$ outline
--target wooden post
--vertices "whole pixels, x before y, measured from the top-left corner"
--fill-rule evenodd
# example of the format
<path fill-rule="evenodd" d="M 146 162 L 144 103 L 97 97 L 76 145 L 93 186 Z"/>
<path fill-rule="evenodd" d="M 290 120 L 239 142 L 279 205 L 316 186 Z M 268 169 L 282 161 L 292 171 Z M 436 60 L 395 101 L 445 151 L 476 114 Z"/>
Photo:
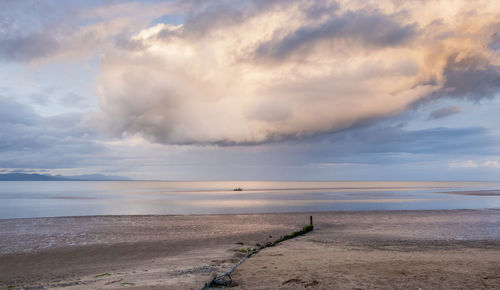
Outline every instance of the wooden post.
<path fill-rule="evenodd" d="M 310 216 L 310 225 L 313 226 L 313 218 L 314 217 Z"/>

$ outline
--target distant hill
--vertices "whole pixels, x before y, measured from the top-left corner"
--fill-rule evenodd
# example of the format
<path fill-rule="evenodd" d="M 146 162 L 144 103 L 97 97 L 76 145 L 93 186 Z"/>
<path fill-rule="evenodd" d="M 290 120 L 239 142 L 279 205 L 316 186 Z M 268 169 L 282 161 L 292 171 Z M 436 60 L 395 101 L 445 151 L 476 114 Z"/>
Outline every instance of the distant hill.
<path fill-rule="evenodd" d="M 9 173 L 5 174 L 0 174 L 0 181 L 53 181 L 66 180 L 64 179 L 60 178 L 49 175 L 36 174 L 14 173 Z"/>
<path fill-rule="evenodd" d="M 11 173 L 5 174 L 0 174 L 0 181 L 121 181 L 130 180 L 129 178 L 117 176 L 110 176 L 99 174 L 82 175 L 74 176 L 66 176 L 58 175 L 54 176 L 46 174 L 41 174 Z"/>

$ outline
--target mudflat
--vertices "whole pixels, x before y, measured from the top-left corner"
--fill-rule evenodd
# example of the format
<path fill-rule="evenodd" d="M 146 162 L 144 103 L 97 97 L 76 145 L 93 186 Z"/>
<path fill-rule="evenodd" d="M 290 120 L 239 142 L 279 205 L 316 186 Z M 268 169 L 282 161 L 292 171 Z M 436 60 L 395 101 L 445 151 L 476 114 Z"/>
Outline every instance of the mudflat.
<path fill-rule="evenodd" d="M 262 250 L 239 266 L 232 275 L 233 287 L 244 289 L 309 288 L 321 289 L 384 288 L 441 288 L 500 288 L 500 210 L 486 210 L 333 212 L 232 215 L 174 216 L 99 216 L 0 220 L 0 287 L 9 288 L 119 289 L 198 289 L 214 275 L 228 269 L 244 255 L 246 250 L 276 239 L 299 229 L 309 223 L 309 214 L 314 217 L 314 231 L 305 235 Z"/>
<path fill-rule="evenodd" d="M 270 214 L 268 215 L 203 215 L 181 216 L 98 216 L 21 219 L 0 220 L 0 288 L 53 288 L 76 289 L 129 288 L 159 287 L 163 289 L 197 289 L 207 281 L 215 273 L 223 271 L 231 266 L 245 254 L 245 249 L 250 248 L 279 236 L 284 235 L 304 224 L 308 219 L 307 214 L 294 214 L 290 215 Z"/>

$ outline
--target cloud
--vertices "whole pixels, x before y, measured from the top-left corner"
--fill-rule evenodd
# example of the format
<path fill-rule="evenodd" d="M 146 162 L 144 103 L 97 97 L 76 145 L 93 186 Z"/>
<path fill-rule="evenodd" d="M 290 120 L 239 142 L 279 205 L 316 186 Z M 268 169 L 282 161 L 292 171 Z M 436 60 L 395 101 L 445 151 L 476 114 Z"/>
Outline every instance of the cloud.
<path fill-rule="evenodd" d="M 414 36 L 416 27 L 415 23 L 409 24 L 402 24 L 394 20 L 394 16 L 380 14 L 376 12 L 360 10 L 362 11 L 348 11 L 337 16 L 335 14 L 326 21 L 321 23 L 314 23 L 308 24 L 290 33 L 283 38 L 273 39 L 260 45 L 256 51 L 259 57 L 269 57 L 281 59 L 298 52 L 304 54 L 309 54 L 311 50 L 320 44 L 332 46 L 336 46 L 336 42 L 341 42 L 355 47 L 360 45 L 367 49 L 386 48 L 403 44 Z"/>
<path fill-rule="evenodd" d="M 101 55 L 100 102 L 102 111 L 96 120 L 116 136 L 132 136 L 139 134 L 152 141 L 167 144 L 196 144 L 245 145 L 296 139 L 342 130 L 379 121 L 400 114 L 416 103 L 446 97 L 477 101 L 497 95 L 500 90 L 500 57 L 498 53 L 498 10 L 492 1 L 481 1 L 473 3 L 440 1 L 394 4 L 390 1 L 249 1 L 174 1 L 166 3 L 106 2 L 95 1 L 58 3 L 44 2 L 33 6 L 30 1 L 6 1 L 0 14 L 0 60 L 21 62 L 68 61 Z M 180 25 L 160 24 L 150 28 L 151 22 L 168 14 L 183 15 L 184 23 Z M 53 99 L 32 95 L 33 101 L 42 106 L 53 104 L 71 105 L 77 98 Z"/>
<path fill-rule="evenodd" d="M 310 160 L 317 159 L 316 162 L 321 162 L 329 158 L 336 162 L 380 163 L 389 162 L 405 162 L 406 157 L 422 159 L 429 156 L 433 160 L 475 155 L 482 156 L 492 156 L 500 153 L 497 146 L 499 140 L 487 129 L 482 127 L 452 128 L 441 127 L 415 130 L 411 130 L 386 124 L 387 122 L 380 124 L 337 132 L 315 138 L 309 144 L 318 143 L 314 147 L 307 149 L 315 153 L 310 155 Z"/>
<path fill-rule="evenodd" d="M 70 107 L 85 108 L 90 106 L 89 102 L 89 98 L 72 93 L 68 93 L 59 100 L 59 104 L 63 105 L 64 106 Z"/>
<path fill-rule="evenodd" d="M 490 160 L 482 162 L 471 160 L 467 160 L 465 161 L 454 161 L 449 163 L 448 166 L 451 168 L 485 168 L 500 169 L 500 165 L 498 161 L 494 160 Z"/>
<path fill-rule="evenodd" d="M 490 60 L 482 56 L 470 56 L 463 59 L 457 59 L 461 57 L 458 54 L 450 58 L 444 70 L 443 74 L 446 79 L 443 88 L 439 91 L 443 95 L 454 97 L 464 98 L 477 101 L 483 98 L 493 98 L 500 90 L 500 66 L 490 64 Z"/>
<path fill-rule="evenodd" d="M 479 166 L 477 162 L 472 160 L 468 160 L 466 161 L 457 161 L 451 162 L 447 165 L 451 168 L 476 168 Z"/>
<path fill-rule="evenodd" d="M 82 126 L 82 114 L 69 114 L 46 117 L 40 116 L 29 107 L 6 97 L 0 97 L 0 168 L 65 168 L 78 166 L 90 161 L 98 154 L 106 150 L 96 142 L 97 133 L 90 128 Z"/>
<path fill-rule="evenodd" d="M 461 108 L 458 106 L 449 106 L 443 108 L 432 111 L 429 115 L 428 120 L 438 119 L 446 117 L 451 115 L 456 114 L 461 112 Z"/>
<path fill-rule="evenodd" d="M 180 25 L 160 24 L 141 31 L 105 53 L 102 58 L 99 95 L 102 112 L 98 119 L 116 136 L 133 136 L 138 134 L 154 142 L 169 144 L 256 144 L 300 138 L 347 129 L 360 124 L 368 124 L 400 114 L 416 103 L 426 99 L 454 97 L 476 100 L 492 97 L 499 92 L 500 58 L 497 51 L 491 48 L 492 30 L 500 15 L 489 0 L 469 5 L 466 1 L 450 4 L 446 1 L 402 3 L 396 7 L 389 2 L 275 1 L 266 5 L 259 1 L 249 1 L 235 6 L 222 1 L 215 4 L 205 3 L 194 10 L 185 10 L 185 23 Z"/>
<path fill-rule="evenodd" d="M 0 37 L 0 57 L 6 60 L 12 60 L 16 61 L 23 60 L 31 60 L 47 56 L 48 54 L 55 53 L 60 48 L 58 41 L 51 36 L 40 33 L 34 33 L 29 35 L 17 37 Z"/>
<path fill-rule="evenodd" d="M 56 60 L 61 61 L 74 61 L 80 59 L 89 59 L 113 47 L 115 41 L 124 35 L 129 35 L 148 25 L 152 19 L 166 14 L 175 10 L 172 3 L 145 3 L 104 1 L 67 1 L 63 2 L 39 1 L 35 4 L 28 0 L 21 0 L 17 1 L 3 1 L 0 13 L 0 61 L 38 63 Z"/>
<path fill-rule="evenodd" d="M 28 97 L 36 104 L 42 106 L 46 106 L 52 103 L 51 99 L 50 98 L 47 94 L 39 93 L 34 93 L 36 94 L 32 94 Z"/>
<path fill-rule="evenodd" d="M 492 40 L 489 45 L 491 49 L 496 50 L 500 50 L 500 32 L 494 32 L 492 38 Z"/>
<path fill-rule="evenodd" d="M 8 125 L 19 125 L 17 124 L 26 125 L 34 125 L 40 121 L 40 117 L 30 108 L 12 100 L 4 97 L 0 97 L 0 123 Z M 0 131 L 1 133 L 5 131 Z"/>
<path fill-rule="evenodd" d="M 138 135 L 125 138 L 109 139 L 94 131 L 102 124 L 92 118 L 88 119 L 80 114 L 69 114 L 50 117 L 39 116 L 27 106 L 8 98 L 0 98 L 0 116 L 7 116 L 5 112 L 14 112 L 11 116 L 0 121 L 0 167 L 10 171 L 22 168 L 39 172 L 43 169 L 50 173 L 79 174 L 96 172 L 111 173 L 146 179 L 259 179 L 342 179 L 393 178 L 410 179 L 416 176 L 420 178 L 452 178 L 445 175 L 440 166 L 447 168 L 449 162 L 466 158 L 482 164 L 485 160 L 496 161 L 500 154 L 498 147 L 499 141 L 497 136 L 491 135 L 493 129 L 479 127 L 461 128 L 436 128 L 411 130 L 403 126 L 393 126 L 394 120 L 381 121 L 375 125 L 362 126 L 300 140 L 288 140 L 281 143 L 263 144 L 259 146 L 184 146 L 153 144 Z M 485 178 L 482 173 L 468 178 Z M 481 167 L 495 173 L 487 167 Z"/>
<path fill-rule="evenodd" d="M 500 169 L 500 165 L 498 161 L 494 160 L 496 161 L 485 161 L 483 164 L 483 166 L 497 169 Z"/>

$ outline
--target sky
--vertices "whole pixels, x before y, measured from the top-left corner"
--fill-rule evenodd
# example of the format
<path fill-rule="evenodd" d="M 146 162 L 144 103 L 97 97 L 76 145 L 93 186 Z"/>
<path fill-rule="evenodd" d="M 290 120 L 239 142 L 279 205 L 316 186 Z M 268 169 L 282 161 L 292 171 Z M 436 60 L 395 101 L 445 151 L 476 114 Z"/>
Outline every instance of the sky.
<path fill-rule="evenodd" d="M 500 180 L 500 1 L 399 1 L 343 1 L 239 0 L 223 1 L 127 1 L 1 0 L 0 5 L 0 173 L 19 172 L 72 175 L 96 173 L 125 176 L 134 179 L 185 180 Z"/>

